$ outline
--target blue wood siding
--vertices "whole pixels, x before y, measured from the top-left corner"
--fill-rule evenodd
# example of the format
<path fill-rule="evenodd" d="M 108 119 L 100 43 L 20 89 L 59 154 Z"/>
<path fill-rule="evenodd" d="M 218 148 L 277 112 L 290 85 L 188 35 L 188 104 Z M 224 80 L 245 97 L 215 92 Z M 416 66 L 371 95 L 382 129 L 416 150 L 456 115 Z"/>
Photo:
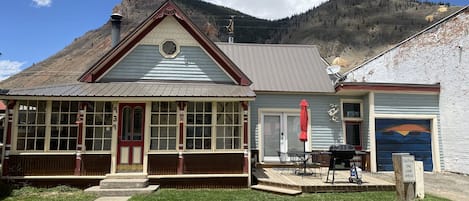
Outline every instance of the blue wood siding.
<path fill-rule="evenodd" d="M 180 53 L 174 58 L 165 58 L 160 54 L 158 45 L 139 45 L 121 61 L 108 73 L 103 77 L 102 81 L 132 81 L 155 80 L 166 80 L 207 82 L 226 83 L 233 83 L 232 79 L 199 47 L 184 46 L 180 47 Z"/>
<path fill-rule="evenodd" d="M 311 115 L 309 118 L 311 122 L 312 134 L 312 138 L 309 142 L 314 150 L 327 150 L 330 145 L 337 143 L 343 143 L 343 135 L 341 122 L 334 122 L 330 120 L 327 112 L 329 109 L 329 104 L 340 104 L 340 96 L 316 95 L 285 95 L 263 94 L 258 93 L 255 101 L 251 103 L 251 145 L 252 149 L 259 149 L 261 146 L 258 141 L 260 133 L 258 131 L 259 109 L 299 109 L 299 104 L 302 99 L 306 99 L 310 105 Z"/>
<path fill-rule="evenodd" d="M 436 95 L 427 95 L 405 94 L 385 94 L 375 93 L 375 114 L 400 114 L 423 115 L 439 115 L 439 97 Z"/>
<path fill-rule="evenodd" d="M 375 114 L 393 114 L 416 115 L 436 115 L 438 123 L 438 133 L 440 133 L 438 136 L 439 151 L 440 161 L 441 168 L 444 169 L 444 165 L 443 161 L 444 159 L 440 126 L 439 107 L 439 95 L 428 95 L 406 94 L 395 94 L 375 93 Z"/>

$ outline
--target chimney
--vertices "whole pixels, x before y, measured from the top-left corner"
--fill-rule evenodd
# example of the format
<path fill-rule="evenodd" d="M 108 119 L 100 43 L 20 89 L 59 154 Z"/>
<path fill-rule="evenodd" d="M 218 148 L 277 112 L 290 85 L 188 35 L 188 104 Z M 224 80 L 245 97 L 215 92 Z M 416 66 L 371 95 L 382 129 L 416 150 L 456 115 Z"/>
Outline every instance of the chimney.
<path fill-rule="evenodd" d="M 112 31 L 112 47 L 115 47 L 120 41 L 120 31 L 121 19 L 124 17 L 120 14 L 118 13 L 114 13 L 111 15 Z"/>

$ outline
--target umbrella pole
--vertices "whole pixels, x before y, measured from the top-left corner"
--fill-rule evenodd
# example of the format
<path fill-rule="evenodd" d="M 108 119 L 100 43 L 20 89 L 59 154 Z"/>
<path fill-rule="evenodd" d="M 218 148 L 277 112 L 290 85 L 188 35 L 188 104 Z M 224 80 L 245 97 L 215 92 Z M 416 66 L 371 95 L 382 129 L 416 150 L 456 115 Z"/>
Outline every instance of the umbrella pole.
<path fill-rule="evenodd" d="M 304 141 L 304 156 L 303 156 L 304 158 L 303 162 L 304 162 L 303 166 L 304 164 L 304 171 L 303 175 L 306 175 L 306 171 L 307 159 L 308 159 L 306 155 L 306 141 Z"/>

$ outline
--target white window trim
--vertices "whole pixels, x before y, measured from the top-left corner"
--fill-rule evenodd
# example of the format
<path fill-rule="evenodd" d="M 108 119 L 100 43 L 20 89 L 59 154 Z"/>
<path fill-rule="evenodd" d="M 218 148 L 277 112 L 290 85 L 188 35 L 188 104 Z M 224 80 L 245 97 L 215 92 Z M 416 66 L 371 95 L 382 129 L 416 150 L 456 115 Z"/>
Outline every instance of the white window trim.
<path fill-rule="evenodd" d="M 48 109 L 50 105 L 51 101 L 46 101 L 45 115 L 45 120 L 44 124 L 45 128 L 44 145 L 44 149 L 42 150 L 17 150 L 18 131 L 19 123 L 18 125 L 19 111 L 19 102 L 16 103 L 14 107 L 14 115 L 12 125 L 11 147 L 12 147 L 10 154 L 25 153 L 41 153 L 48 152 L 49 150 L 48 139 L 50 139 L 50 133 L 49 136 L 47 134 L 48 128 L 50 132 L 50 113 Z M 37 99 L 31 100 L 27 99 L 23 101 L 25 101 L 29 102 L 30 101 L 44 101 L 46 100 L 35 100 Z M 62 152 L 71 152 L 68 150 L 62 150 L 64 151 L 59 151 Z M 6 130 L 5 133 L 6 135 Z"/>
<path fill-rule="evenodd" d="M 60 103 L 59 108 L 57 112 L 54 112 L 58 115 L 58 121 L 56 124 L 52 124 L 51 118 L 52 116 L 52 104 L 54 101 L 48 101 L 46 104 L 46 118 L 50 118 L 46 120 L 46 141 L 47 146 L 45 146 L 45 150 L 51 151 L 51 150 L 50 149 L 51 140 L 56 139 L 58 144 L 57 145 L 58 149 L 60 146 L 60 140 L 62 139 L 66 139 L 67 141 L 67 148 L 69 142 L 72 138 L 70 136 L 71 133 L 69 132 L 67 137 L 61 137 L 61 136 L 60 132 L 57 137 L 53 138 L 51 132 L 53 127 L 55 127 L 60 128 L 60 127 L 69 129 L 73 127 L 75 127 L 77 131 L 77 133 L 79 129 L 76 123 L 77 122 L 70 122 L 69 120 L 68 124 L 62 124 L 59 120 L 61 118 L 62 114 L 66 114 L 69 119 L 73 114 L 73 112 L 71 112 L 70 103 L 73 102 L 77 102 L 77 111 L 75 115 L 76 116 L 78 115 L 79 111 L 79 101 L 67 101 L 55 100 Z M 69 110 L 67 111 L 62 111 L 61 107 L 64 102 L 68 103 L 69 105 Z M 74 149 L 60 150 L 61 149 L 54 150 L 56 149 L 52 150 L 53 151 L 75 151 L 76 147 Z M 78 132 L 77 134 L 76 141 L 78 141 Z M 47 135 L 47 134 L 49 130 L 50 135 Z M 47 129 L 47 127 L 50 127 L 50 130 Z M 51 103 L 49 108 L 49 102 Z"/>
<path fill-rule="evenodd" d="M 216 120 L 217 112 L 217 103 L 221 103 L 232 102 L 241 104 L 240 101 L 235 100 L 225 101 L 199 101 L 195 100 L 197 101 L 189 101 L 194 103 L 201 102 L 209 102 L 212 104 L 212 108 L 211 115 L 212 115 L 211 122 L 212 122 L 211 127 L 211 149 L 186 149 L 187 133 L 187 113 L 188 115 L 187 108 L 187 104 L 184 110 L 184 125 L 183 134 L 184 138 L 183 143 L 183 149 L 184 153 L 209 153 L 207 152 L 214 153 L 227 153 L 243 151 L 244 134 L 243 111 L 242 107 L 241 106 L 239 110 L 240 120 L 241 127 L 240 125 L 240 148 L 238 149 L 216 149 L 216 139 L 217 132 L 216 134 L 217 118 Z"/>
<path fill-rule="evenodd" d="M 215 131 L 215 135 L 213 137 L 214 141 L 212 144 L 214 147 L 215 145 L 214 150 L 242 150 L 243 148 L 243 135 L 244 137 L 243 130 L 243 110 L 240 103 L 235 101 L 231 101 L 227 102 L 214 102 L 215 108 L 214 116 L 212 116 L 212 121 L 215 122 L 212 131 Z M 218 149 L 216 148 L 217 142 L 217 126 L 224 127 L 230 126 L 233 127 L 239 127 L 239 148 L 237 149 Z M 218 113 L 218 106 L 217 108 L 218 103 L 236 103 L 238 107 L 238 112 L 232 111 L 231 113 L 227 112 L 220 113 L 224 115 L 230 114 L 233 115 L 237 114 L 238 116 L 238 124 L 234 124 L 234 121 L 232 124 L 228 124 L 218 125 L 217 119 Z M 231 137 L 221 137 L 224 139 L 228 139 Z M 234 135 L 231 139 L 235 139 Z M 224 146 L 226 145 L 225 143 Z"/>
<path fill-rule="evenodd" d="M 178 152 L 179 140 L 180 129 L 179 128 L 179 122 L 180 112 L 179 107 L 176 101 L 175 101 L 153 101 L 146 104 L 150 104 L 149 109 L 149 117 L 148 121 L 149 123 L 148 130 L 149 128 L 148 137 L 148 141 L 149 139 L 148 146 L 148 151 L 146 152 L 159 153 L 176 153 Z M 152 124 L 152 119 L 151 119 L 154 112 L 152 111 L 153 107 L 153 103 L 155 103 L 156 102 L 160 103 L 163 102 L 172 103 L 174 102 L 176 105 L 176 112 L 174 113 L 176 116 L 176 120 L 174 126 L 176 128 L 175 149 L 167 149 L 163 150 L 159 149 L 151 149 L 151 143 L 153 139 L 158 139 L 158 137 L 153 137 L 151 136 L 152 128 L 157 127 L 174 127 L 169 124 Z M 166 116 L 168 114 L 173 114 L 173 112 L 166 112 Z M 156 112 L 154 113 L 160 115 L 160 112 Z"/>
<path fill-rule="evenodd" d="M 97 113 L 101 113 L 103 116 L 103 121 L 105 121 L 104 118 L 107 115 L 111 114 L 112 118 L 114 117 L 114 103 L 110 101 L 90 101 L 96 104 L 96 102 L 102 102 L 105 104 L 106 102 L 110 102 L 111 104 L 111 112 L 105 112 L 105 105 L 103 107 L 103 111 L 101 112 L 96 112 L 96 108 L 91 112 L 86 110 L 86 108 L 84 109 L 85 111 L 83 115 L 82 136 L 82 152 L 85 153 L 95 154 L 104 153 L 111 153 L 114 145 L 113 143 L 114 133 L 114 122 L 112 119 L 111 125 L 95 125 L 93 121 L 93 125 L 88 125 L 86 121 L 86 118 L 89 113 L 93 114 Z M 104 129 L 104 128 L 109 127 L 111 128 L 111 146 L 109 150 L 86 150 L 86 131 L 87 127 L 95 128 L 100 127 Z M 103 135 L 103 140 L 104 138 L 104 133 Z M 104 144 L 101 145 L 104 146 Z"/>
<path fill-rule="evenodd" d="M 342 99 L 340 100 L 340 104 L 341 112 L 340 110 L 341 115 L 341 119 L 344 121 L 362 121 L 363 119 L 363 100 L 359 99 Z M 360 116 L 359 118 L 353 117 L 344 117 L 343 113 L 344 111 L 343 103 L 359 103 L 360 105 Z"/>
<path fill-rule="evenodd" d="M 159 47 L 159 53 L 165 58 L 173 59 L 174 58 L 178 56 L 180 52 L 180 45 L 173 39 L 165 39 L 158 45 Z M 167 43 L 165 42 L 172 42 L 174 43 L 176 47 L 176 51 L 172 54 L 167 54 L 163 49 L 163 44 Z"/>
<path fill-rule="evenodd" d="M 362 139 L 360 139 L 362 148 L 366 147 L 363 144 L 363 138 L 365 134 L 363 131 L 363 115 L 364 117 L 363 108 L 363 100 L 361 99 L 340 99 L 340 114 L 342 121 L 342 140 L 345 144 L 349 143 L 347 142 L 346 131 L 346 122 L 349 121 L 362 122 L 361 127 L 362 130 L 360 135 Z M 360 116 L 361 117 L 357 118 L 344 117 L 344 106 L 343 108 L 344 103 L 359 103 L 360 105 Z"/>

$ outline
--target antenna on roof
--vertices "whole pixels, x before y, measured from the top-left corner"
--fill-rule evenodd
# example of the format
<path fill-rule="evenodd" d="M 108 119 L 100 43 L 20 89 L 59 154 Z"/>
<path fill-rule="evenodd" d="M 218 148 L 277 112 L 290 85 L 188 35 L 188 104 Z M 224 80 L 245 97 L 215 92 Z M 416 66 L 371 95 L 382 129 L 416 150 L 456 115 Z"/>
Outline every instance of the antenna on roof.
<path fill-rule="evenodd" d="M 339 72 L 341 68 L 341 66 L 337 65 L 330 65 L 332 66 L 328 66 L 327 69 L 327 73 L 330 75 L 334 75 L 338 73 L 339 73 Z"/>
<path fill-rule="evenodd" d="M 229 34 L 228 41 L 229 45 L 230 44 L 234 43 L 234 20 L 235 16 L 233 14 L 229 20 L 229 24 L 226 26 L 225 26 Z"/>
<path fill-rule="evenodd" d="M 335 85 L 338 81 L 338 80 L 341 76 L 339 72 L 340 72 L 341 68 L 341 66 L 339 65 L 331 65 L 326 68 L 327 74 L 328 72 L 329 77 Z"/>

